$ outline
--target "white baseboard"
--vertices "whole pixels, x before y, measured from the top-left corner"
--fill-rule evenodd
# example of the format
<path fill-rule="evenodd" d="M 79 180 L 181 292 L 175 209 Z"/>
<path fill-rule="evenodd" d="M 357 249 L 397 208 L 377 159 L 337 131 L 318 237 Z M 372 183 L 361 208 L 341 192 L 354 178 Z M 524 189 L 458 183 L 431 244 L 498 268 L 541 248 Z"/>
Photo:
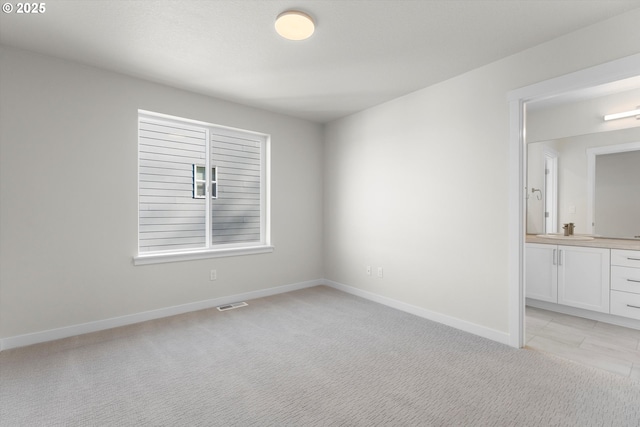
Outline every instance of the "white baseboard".
<path fill-rule="evenodd" d="M 49 330 L 0 339 L 0 351 L 69 337 L 113 328 L 171 316 L 200 310 L 240 301 L 255 299 L 325 284 L 325 280 L 318 279 L 239 294 L 179 305 L 113 318 L 96 321 Z"/>
<path fill-rule="evenodd" d="M 328 280 L 324 280 L 326 285 L 338 290 L 376 302 L 435 322 L 439 323 L 485 338 L 504 344 L 509 345 L 510 334 L 506 333 L 439 313 L 386 297 L 382 296 L 350 286 Z"/>
<path fill-rule="evenodd" d="M 210 308 L 239 301 L 250 300 L 307 288 L 324 284 L 338 290 L 364 298 L 378 303 L 482 337 L 508 345 L 509 341 L 509 334 L 485 327 L 376 294 L 329 280 L 318 279 L 308 281 L 201 301 L 128 315 L 38 332 L 0 339 L 0 351 L 20 347 L 31 345 L 108 329 Z"/>

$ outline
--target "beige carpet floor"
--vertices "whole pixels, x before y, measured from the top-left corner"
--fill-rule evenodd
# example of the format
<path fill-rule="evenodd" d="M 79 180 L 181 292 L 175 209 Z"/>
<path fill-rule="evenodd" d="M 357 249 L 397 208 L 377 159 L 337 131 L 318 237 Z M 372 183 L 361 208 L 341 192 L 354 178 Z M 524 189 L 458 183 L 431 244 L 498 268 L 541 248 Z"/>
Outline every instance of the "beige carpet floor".
<path fill-rule="evenodd" d="M 224 312 L 211 309 L 0 353 L 0 426 L 450 426 L 640 426 L 640 384 L 632 380 L 529 350 L 518 350 L 328 288 L 322 286 L 251 301 L 247 307 Z"/>

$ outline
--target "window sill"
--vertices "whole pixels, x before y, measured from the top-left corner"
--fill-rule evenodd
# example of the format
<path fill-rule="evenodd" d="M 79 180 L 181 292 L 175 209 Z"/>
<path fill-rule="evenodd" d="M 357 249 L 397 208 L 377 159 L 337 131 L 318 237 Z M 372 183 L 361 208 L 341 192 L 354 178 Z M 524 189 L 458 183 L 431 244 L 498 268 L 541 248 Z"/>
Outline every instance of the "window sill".
<path fill-rule="evenodd" d="M 175 253 L 157 253 L 134 256 L 133 261 L 134 265 L 142 265 L 175 262 L 212 258 L 249 255 L 274 252 L 275 247 L 267 245 L 237 248 L 215 249 Z"/>

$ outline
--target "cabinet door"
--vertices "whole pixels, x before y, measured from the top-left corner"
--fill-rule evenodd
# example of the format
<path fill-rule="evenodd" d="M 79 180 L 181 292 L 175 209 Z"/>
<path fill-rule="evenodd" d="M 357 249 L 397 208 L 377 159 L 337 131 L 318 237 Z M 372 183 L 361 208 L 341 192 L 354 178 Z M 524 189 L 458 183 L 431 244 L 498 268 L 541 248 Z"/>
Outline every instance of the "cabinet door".
<path fill-rule="evenodd" d="M 526 297 L 530 298 L 554 303 L 558 302 L 557 296 L 558 282 L 556 258 L 557 256 L 557 246 L 553 245 L 529 243 L 526 244 L 525 263 L 526 272 L 525 283 L 525 289 Z"/>
<path fill-rule="evenodd" d="M 558 303 L 566 305 L 599 312 L 609 313 L 609 284 L 610 262 L 610 249 L 569 246 L 558 246 Z"/>

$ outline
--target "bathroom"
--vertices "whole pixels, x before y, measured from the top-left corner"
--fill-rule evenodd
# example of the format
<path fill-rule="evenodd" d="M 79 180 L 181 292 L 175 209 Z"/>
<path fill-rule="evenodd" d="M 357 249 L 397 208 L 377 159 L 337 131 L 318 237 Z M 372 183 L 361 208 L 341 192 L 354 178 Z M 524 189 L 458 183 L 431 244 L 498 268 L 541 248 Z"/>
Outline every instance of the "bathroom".
<path fill-rule="evenodd" d="M 525 266 L 525 343 L 527 348 L 545 352 L 627 377 L 640 379 L 640 114 L 632 112 L 621 118 L 609 115 L 640 109 L 640 76 L 526 104 L 527 180 Z"/>

